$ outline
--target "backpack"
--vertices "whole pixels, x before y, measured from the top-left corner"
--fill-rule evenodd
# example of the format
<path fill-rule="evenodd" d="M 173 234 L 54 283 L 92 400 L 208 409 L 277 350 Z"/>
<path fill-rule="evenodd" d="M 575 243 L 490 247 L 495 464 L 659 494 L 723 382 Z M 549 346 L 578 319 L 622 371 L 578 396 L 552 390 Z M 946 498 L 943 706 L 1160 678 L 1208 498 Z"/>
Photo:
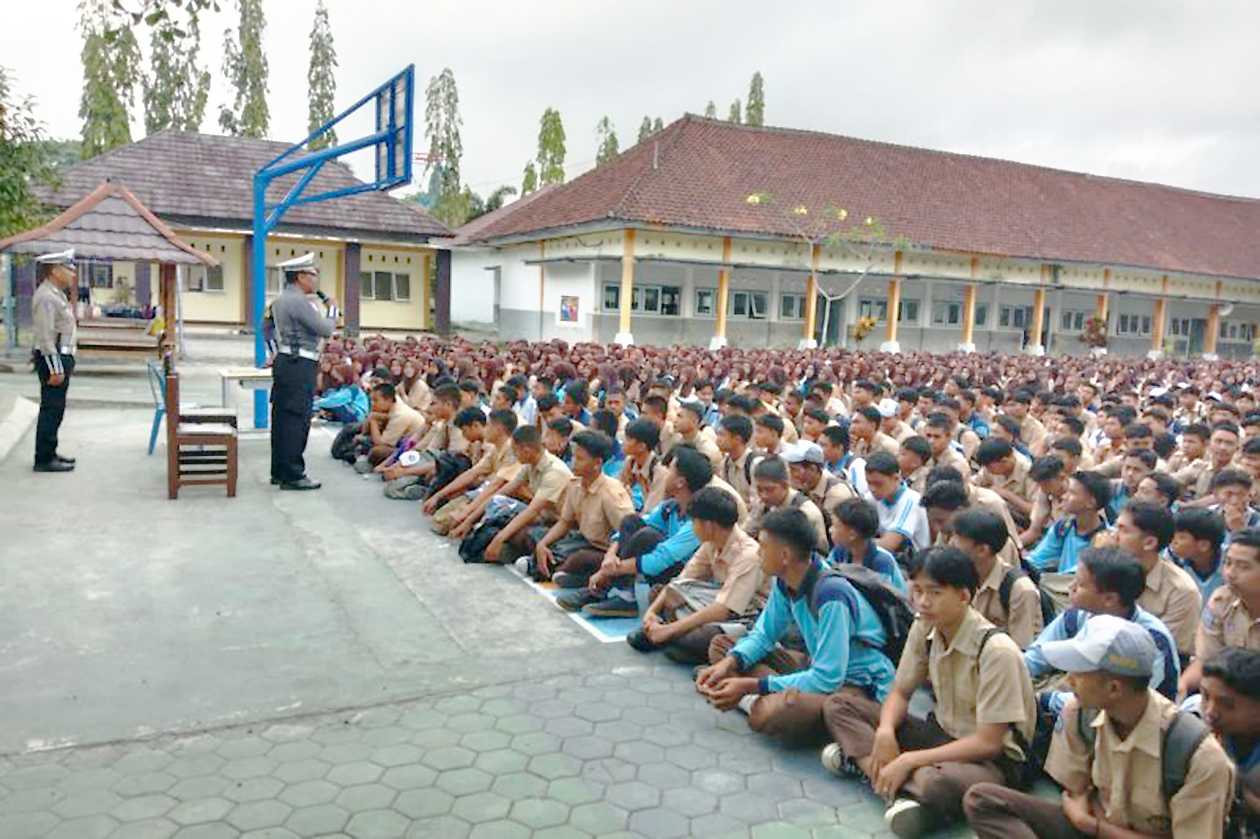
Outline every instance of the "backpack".
<path fill-rule="evenodd" d="M 1210 729 L 1203 720 L 1191 712 L 1178 710 L 1172 722 L 1163 733 L 1161 744 L 1161 788 L 1165 802 L 1169 802 L 1181 789 L 1187 777 L 1191 760 L 1201 743 L 1210 736 Z M 1099 710 L 1080 708 L 1077 719 L 1077 733 L 1093 753 L 1095 744 L 1095 730 L 1091 724 L 1098 716 Z"/>
<path fill-rule="evenodd" d="M 837 567 L 829 567 L 821 573 L 815 582 L 809 601 L 810 613 L 817 617 L 820 607 L 818 602 L 825 584 L 830 578 L 838 578 L 849 584 L 844 590 L 844 598 L 855 624 L 858 618 L 858 605 L 852 594 L 860 594 L 873 609 L 878 617 L 887 639 L 880 649 L 895 666 L 899 662 L 914 619 L 914 612 L 907 598 L 881 575 L 864 566 L 847 563 Z"/>
<path fill-rule="evenodd" d="M 489 544 L 500 531 L 511 521 L 515 514 L 512 508 L 509 507 L 494 515 L 483 516 L 471 532 L 461 540 L 458 550 L 459 555 L 465 563 L 484 563 L 484 553 Z"/>
<path fill-rule="evenodd" d="M 1043 623 L 1043 628 L 1051 623 L 1056 616 L 1057 612 L 1053 599 L 1040 585 L 1041 574 L 1039 570 L 1021 556 L 1019 568 L 1007 570 L 999 586 L 998 594 L 1000 603 L 1005 613 L 1009 616 L 1010 610 L 1010 602 L 1013 586 L 1019 577 L 1024 576 L 1028 577 L 1036 587 L 1038 592 Z"/>
<path fill-rule="evenodd" d="M 357 452 L 356 438 L 360 430 L 358 424 L 347 424 L 339 430 L 331 446 L 331 456 L 335 459 L 351 464 L 355 463 Z"/>

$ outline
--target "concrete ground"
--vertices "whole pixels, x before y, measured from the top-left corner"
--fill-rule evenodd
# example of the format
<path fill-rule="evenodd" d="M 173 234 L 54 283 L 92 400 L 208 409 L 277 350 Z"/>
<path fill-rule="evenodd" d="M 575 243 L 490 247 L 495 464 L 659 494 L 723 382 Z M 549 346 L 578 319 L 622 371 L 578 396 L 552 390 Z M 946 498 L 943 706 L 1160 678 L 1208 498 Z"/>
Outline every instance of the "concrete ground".
<path fill-rule="evenodd" d="M 431 534 L 414 504 L 385 500 L 378 484 L 327 458 L 330 429 L 314 430 L 308 454 L 309 471 L 326 482 L 318 493 L 281 493 L 269 486 L 266 439 L 242 442 L 239 496 L 229 501 L 215 488 L 186 488 L 178 501 L 166 500 L 163 449 L 144 455 L 152 409 L 129 407 L 148 388 L 141 377 L 85 375 L 77 380 L 61 448 L 79 459 L 78 471 L 64 476 L 30 472 L 31 432 L 0 465 L 0 516 L 5 570 L 0 582 L 0 837 L 352 837 L 677 836 L 869 836 L 883 832 L 882 804 L 864 787 L 827 776 L 812 750 L 791 751 L 751 734 L 739 712 L 718 714 L 695 693 L 687 669 L 617 644 L 599 643 L 505 569 L 462 565 L 452 544 Z M 0 377 L 0 392 L 29 388 L 15 374 Z M 217 378 L 188 370 L 188 379 L 205 376 L 207 396 L 217 395 Z"/>

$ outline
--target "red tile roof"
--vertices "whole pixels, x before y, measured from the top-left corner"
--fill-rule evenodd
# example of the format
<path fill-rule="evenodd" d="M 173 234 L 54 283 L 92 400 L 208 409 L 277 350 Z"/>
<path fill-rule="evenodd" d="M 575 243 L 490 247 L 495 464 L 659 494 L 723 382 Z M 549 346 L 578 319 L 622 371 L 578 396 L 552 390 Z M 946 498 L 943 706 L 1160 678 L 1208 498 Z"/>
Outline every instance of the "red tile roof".
<path fill-rule="evenodd" d="M 889 233 L 932 248 L 1056 261 L 1144 267 L 1163 271 L 1260 278 L 1260 201 L 984 158 L 799 130 L 744 126 L 688 115 L 618 157 L 485 226 L 470 238 L 481 241 L 537 235 L 575 225 L 606 221 L 656 224 L 733 234 L 793 234 L 782 207 L 803 204 L 815 211 L 836 204 L 850 210 L 849 223 L 867 214 L 880 218 Z M 775 195 L 776 205 L 749 205 L 746 199 L 752 192 Z"/>

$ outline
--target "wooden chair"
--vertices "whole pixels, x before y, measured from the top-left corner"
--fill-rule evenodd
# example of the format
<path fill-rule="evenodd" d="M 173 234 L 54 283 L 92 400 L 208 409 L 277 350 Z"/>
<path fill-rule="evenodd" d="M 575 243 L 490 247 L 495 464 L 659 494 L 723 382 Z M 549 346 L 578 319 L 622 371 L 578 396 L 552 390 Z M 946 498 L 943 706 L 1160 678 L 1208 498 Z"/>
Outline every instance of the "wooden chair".
<path fill-rule="evenodd" d="M 167 445 L 168 497 L 177 499 L 180 487 L 187 485 L 225 485 L 228 498 L 236 496 L 238 470 L 237 466 L 238 442 L 234 415 L 230 423 L 209 421 L 203 416 L 185 416 L 181 409 L 176 416 L 167 416 Z M 172 370 L 165 375 L 166 406 L 179 406 L 179 376 Z"/>
<path fill-rule="evenodd" d="M 160 425 L 167 412 L 164 378 L 162 367 L 155 362 L 150 361 L 147 365 L 148 375 L 155 406 L 155 411 L 148 444 L 148 454 L 153 455 Z M 192 404 L 180 405 L 178 412 L 180 421 L 186 424 L 193 423 L 227 424 L 237 428 L 237 416 L 235 410 L 224 407 L 205 407 Z"/>

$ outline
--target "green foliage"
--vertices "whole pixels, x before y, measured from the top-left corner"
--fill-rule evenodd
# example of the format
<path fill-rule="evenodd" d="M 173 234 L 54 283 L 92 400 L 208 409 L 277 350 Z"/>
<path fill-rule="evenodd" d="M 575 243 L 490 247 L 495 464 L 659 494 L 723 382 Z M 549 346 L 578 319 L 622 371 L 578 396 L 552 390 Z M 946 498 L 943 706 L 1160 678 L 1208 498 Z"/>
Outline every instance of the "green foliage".
<path fill-rule="evenodd" d="M 717 118 L 717 109 L 713 100 L 709 100 L 704 110 L 704 115 L 706 118 L 715 119 Z"/>
<path fill-rule="evenodd" d="M 85 159 L 131 142 L 130 121 L 135 89 L 141 78 L 141 55 L 135 35 L 130 26 L 118 26 L 116 21 L 112 21 L 103 0 L 84 0 L 79 7 L 80 16 L 79 27 L 85 37 L 81 53 L 83 76 L 79 115 L 83 121 L 81 153 Z M 109 39 L 106 32 L 114 32 Z"/>
<path fill-rule="evenodd" d="M 236 35 L 230 29 L 224 33 L 223 72 L 235 91 L 233 107 L 221 106 L 219 118 L 220 127 L 230 135 L 257 138 L 266 137 L 269 129 L 269 109 L 266 101 L 269 70 L 262 43 L 266 22 L 262 7 L 262 0 L 238 0 L 240 16 Z"/>
<path fill-rule="evenodd" d="M 30 97 L 19 98 L 12 92 L 7 71 L 0 66 L 0 238 L 37 226 L 46 219 L 46 212 L 32 191 L 36 184 L 56 185 L 54 158 L 49 141 L 45 139 L 42 127 L 35 114 L 33 101 Z"/>
<path fill-rule="evenodd" d="M 727 121 L 738 124 L 742 122 L 741 109 L 741 104 L 739 99 L 737 98 L 732 103 L 729 110 Z"/>
<path fill-rule="evenodd" d="M 537 170 L 532 160 L 526 163 L 523 173 L 522 187 L 520 193 L 523 196 L 535 191 L 538 187 L 538 179 Z"/>
<path fill-rule="evenodd" d="M 760 126 L 764 125 L 764 112 L 765 108 L 764 95 L 764 79 L 758 70 L 752 77 L 745 110 L 745 121 L 747 125 Z"/>
<path fill-rule="evenodd" d="M 664 126 L 663 125 L 662 119 L 658 116 L 653 123 L 652 129 L 653 133 L 656 133 L 662 131 Z"/>
<path fill-rule="evenodd" d="M 637 142 L 642 142 L 653 133 L 653 127 L 651 118 L 649 116 L 645 116 L 640 126 L 637 139 Z"/>
<path fill-rule="evenodd" d="M 564 183 L 564 163 L 566 152 L 564 128 L 558 110 L 548 107 L 541 117 L 539 130 L 537 156 L 539 182 L 543 185 Z"/>
<path fill-rule="evenodd" d="M 426 89 L 426 137 L 430 143 L 426 171 L 435 168 L 438 173 L 437 196 L 433 206 L 433 215 L 449 226 L 456 227 L 463 223 L 470 211 L 470 202 L 461 187 L 460 165 L 462 157 L 461 118 L 459 112 L 459 99 L 455 78 L 450 68 L 444 68 L 442 72 L 431 79 Z"/>
<path fill-rule="evenodd" d="M 504 204 L 509 196 L 517 194 L 517 189 L 509 185 L 503 185 L 498 188 L 487 197 L 484 204 L 484 212 L 491 212 L 500 209 Z"/>
<path fill-rule="evenodd" d="M 200 28 L 197 18 L 192 17 L 184 27 L 177 27 L 167 16 L 168 26 L 152 28 L 150 38 L 150 68 L 143 78 L 146 135 L 170 128 L 180 131 L 194 132 L 200 129 L 206 109 L 210 83 L 209 71 L 199 66 L 197 60 L 200 44 Z"/>
<path fill-rule="evenodd" d="M 601 165 L 615 158 L 619 152 L 619 144 L 615 129 L 609 117 L 604 115 L 596 126 L 596 133 L 599 140 L 599 144 L 596 156 L 596 166 Z"/>
<path fill-rule="evenodd" d="M 160 33 L 162 37 L 169 39 L 183 38 L 186 33 L 176 16 L 171 15 L 173 10 L 178 10 L 192 22 L 196 22 L 201 13 L 208 11 L 220 12 L 219 0 L 111 0 L 111 6 L 116 15 L 113 23 L 105 33 L 107 41 L 112 43 L 127 22 L 132 26 L 144 25 Z"/>
<path fill-rule="evenodd" d="M 81 152 L 82 143 L 78 140 L 61 140 L 46 139 L 37 141 L 43 153 L 47 155 L 47 161 L 54 170 L 59 171 L 77 163 L 82 159 Z"/>
<path fill-rule="evenodd" d="M 334 102 L 336 91 L 335 69 L 338 65 L 337 57 L 327 9 L 323 0 L 318 0 L 314 22 L 310 35 L 310 62 L 308 68 L 308 135 L 335 117 Z M 335 145 L 337 141 L 335 130 L 330 130 L 311 142 L 310 149 L 316 150 Z"/>

